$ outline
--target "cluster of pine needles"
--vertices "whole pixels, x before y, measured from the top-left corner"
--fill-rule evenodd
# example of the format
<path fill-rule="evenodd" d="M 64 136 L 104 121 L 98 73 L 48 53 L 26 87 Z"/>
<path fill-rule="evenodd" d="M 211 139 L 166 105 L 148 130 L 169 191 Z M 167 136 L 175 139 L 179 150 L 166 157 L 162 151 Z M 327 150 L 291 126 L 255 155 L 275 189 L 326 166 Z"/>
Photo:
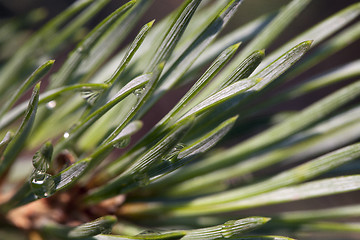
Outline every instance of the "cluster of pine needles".
<path fill-rule="evenodd" d="M 231 31 L 221 32 L 241 6 L 241 0 L 184 0 L 179 8 L 163 19 L 138 26 L 138 21 L 149 6 L 158 2 L 147 0 L 132 0 L 125 3 L 89 31 L 86 24 L 111 0 L 78 0 L 30 35 L 25 27 L 41 20 L 45 10 L 37 9 L 22 17 L 0 20 L 0 239 L 84 239 L 103 240 L 132 239 L 239 239 L 243 240 L 328 239 L 355 239 L 360 231 L 360 205 L 350 201 L 327 204 L 338 199 L 355 197 L 360 188 L 360 104 L 360 60 L 353 60 L 315 74 L 304 74 L 360 38 L 360 2 L 350 5 L 303 31 L 284 44 L 277 42 L 280 35 L 303 17 L 301 13 L 311 6 L 311 0 L 293 0 L 275 12 L 256 17 L 250 22 L 233 25 Z M 144 115 L 157 115 L 155 102 L 166 100 L 177 87 L 188 89 L 166 115 L 147 131 Z M 297 99 L 319 94 L 322 89 L 333 89 L 307 106 L 287 111 L 280 107 Z M 263 50 L 275 43 L 280 47 L 270 51 Z M 64 60 L 54 61 L 67 53 Z M 128 41 L 135 30 L 136 37 Z M 293 84 L 284 84 L 296 79 Z"/>

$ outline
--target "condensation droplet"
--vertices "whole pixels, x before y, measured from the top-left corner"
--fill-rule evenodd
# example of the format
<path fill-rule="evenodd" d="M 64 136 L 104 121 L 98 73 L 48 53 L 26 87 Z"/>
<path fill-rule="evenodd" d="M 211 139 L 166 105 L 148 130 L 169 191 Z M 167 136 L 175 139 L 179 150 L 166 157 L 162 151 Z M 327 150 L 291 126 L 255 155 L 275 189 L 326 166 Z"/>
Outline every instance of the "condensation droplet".
<path fill-rule="evenodd" d="M 136 236 L 149 235 L 149 234 L 154 235 L 160 235 L 161 233 L 160 231 L 156 231 L 151 229 L 147 230 L 145 230 L 136 235 Z"/>
<path fill-rule="evenodd" d="M 47 197 L 51 195 L 55 192 L 55 185 L 51 175 L 46 173 L 50 165 L 53 151 L 53 147 L 51 142 L 47 142 L 33 155 L 32 163 L 35 168 L 30 177 L 30 183 L 32 191 L 37 198 L 42 198 Z"/>
<path fill-rule="evenodd" d="M 34 155 L 34 156 L 32 161 L 33 165 L 38 171 L 42 171 L 42 172 L 46 171 L 49 167 L 50 162 L 46 160 L 42 154 L 38 152 Z"/>
<path fill-rule="evenodd" d="M 175 161 L 181 149 L 182 149 L 186 146 L 184 144 L 180 143 L 179 143 L 164 156 L 161 158 L 165 161 L 169 161 L 171 162 Z"/>
<path fill-rule="evenodd" d="M 55 185 L 51 175 L 41 171 L 35 170 L 32 174 L 30 178 L 30 183 L 32 191 L 38 199 L 39 198 L 45 198 L 51 196 L 55 191 Z"/>
<path fill-rule="evenodd" d="M 50 165 L 53 151 L 53 147 L 51 143 L 50 142 L 46 142 L 41 148 L 41 149 L 36 152 L 33 157 L 32 162 L 32 163 L 34 167 L 37 171 L 46 172 Z"/>
<path fill-rule="evenodd" d="M 135 89 L 133 92 L 134 95 L 138 97 L 144 92 L 145 88 L 137 88 L 139 89 Z"/>
<path fill-rule="evenodd" d="M 81 46 L 82 47 L 78 47 L 76 50 L 78 53 L 84 56 L 87 56 L 89 53 L 89 49 L 87 48 L 85 48 Z"/>
<path fill-rule="evenodd" d="M 67 132 L 65 132 L 63 136 L 65 138 L 67 138 L 71 135 Z"/>
<path fill-rule="evenodd" d="M 133 178 L 135 182 L 137 182 L 139 186 L 139 187 L 143 187 L 147 186 L 150 182 L 150 180 L 149 176 L 145 173 L 137 173 L 139 174 L 135 174 Z"/>
<path fill-rule="evenodd" d="M 101 227 L 99 230 L 100 233 L 103 234 L 111 234 L 112 231 L 111 228 Z"/>
<path fill-rule="evenodd" d="M 179 151 L 185 147 L 186 145 L 182 143 L 180 143 L 176 144 L 176 146 L 174 148 L 174 150 Z"/>
<path fill-rule="evenodd" d="M 46 108 L 50 110 L 54 109 L 55 108 L 57 104 L 55 100 L 51 100 L 53 101 L 48 101 L 50 102 L 46 103 Z"/>
<path fill-rule="evenodd" d="M 235 221 L 233 220 L 231 220 L 226 222 L 222 225 L 221 230 L 220 232 L 223 238 L 230 238 L 234 235 L 233 226 Z"/>
<path fill-rule="evenodd" d="M 90 105 L 94 105 L 94 104 L 99 97 L 101 92 L 101 91 L 96 90 L 92 90 L 86 89 L 87 90 L 82 90 L 81 93 L 81 97 L 87 101 Z"/>
<path fill-rule="evenodd" d="M 123 148 L 127 147 L 130 143 L 130 137 L 125 137 L 127 138 L 124 138 L 118 141 L 118 142 L 113 145 L 115 148 Z"/>
<path fill-rule="evenodd" d="M 39 185 L 42 185 L 45 181 L 47 176 L 46 175 L 44 172 L 36 170 L 36 172 L 35 170 L 31 177 L 31 183 L 37 185 L 35 186 Z"/>

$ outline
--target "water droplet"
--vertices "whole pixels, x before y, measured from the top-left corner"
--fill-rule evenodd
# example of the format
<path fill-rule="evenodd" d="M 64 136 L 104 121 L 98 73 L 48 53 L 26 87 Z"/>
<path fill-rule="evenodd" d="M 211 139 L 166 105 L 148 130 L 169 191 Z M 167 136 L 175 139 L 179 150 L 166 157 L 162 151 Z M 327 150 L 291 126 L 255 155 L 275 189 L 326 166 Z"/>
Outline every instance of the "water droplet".
<path fill-rule="evenodd" d="M 90 105 L 94 105 L 94 104 L 100 95 L 101 91 L 96 90 L 92 90 L 86 89 L 87 90 L 82 90 L 81 93 L 81 97 L 87 101 Z"/>
<path fill-rule="evenodd" d="M 160 231 L 156 231 L 151 229 L 147 230 L 145 230 L 141 232 L 138 234 L 136 235 L 138 236 L 151 234 L 152 235 L 156 235 L 154 234 L 159 235 L 162 233 Z"/>
<path fill-rule="evenodd" d="M 144 88 L 139 88 L 134 90 L 133 93 L 134 95 L 138 97 L 144 92 L 145 88 L 143 87 Z"/>
<path fill-rule="evenodd" d="M 52 142 L 47 142 L 42 146 L 40 150 L 35 153 L 32 160 L 32 163 L 35 169 L 39 171 L 46 172 L 50 165 L 53 151 L 53 147 L 51 143 Z"/>
<path fill-rule="evenodd" d="M 48 174 L 42 171 L 35 170 L 32 174 L 30 178 L 30 182 L 32 191 L 35 194 L 37 198 L 43 198 L 51 196 L 55 191 L 55 185 L 53 180 L 50 174 Z"/>
<path fill-rule="evenodd" d="M 221 230 L 220 232 L 223 238 L 231 238 L 234 234 L 233 228 L 234 226 L 235 221 L 233 220 L 231 220 L 226 222 L 222 225 Z"/>
<path fill-rule="evenodd" d="M 111 234 L 112 231 L 111 228 L 103 227 L 102 226 L 99 230 L 100 233 L 103 234 Z"/>
<path fill-rule="evenodd" d="M 53 147 L 51 142 L 47 142 L 33 155 L 32 163 L 35 169 L 31 175 L 30 180 L 31 189 L 37 198 L 42 198 L 50 196 L 55 190 L 55 185 L 53 180 L 50 175 L 46 173 L 50 165 L 53 151 Z"/>
<path fill-rule="evenodd" d="M 167 161 L 174 162 L 176 160 L 179 153 L 181 149 L 185 147 L 185 145 L 181 143 L 179 143 L 164 156 L 161 158 L 165 161 Z"/>
<path fill-rule="evenodd" d="M 46 103 L 46 108 L 50 110 L 54 109 L 55 108 L 57 104 L 55 100 L 51 100 L 53 101 L 48 101 L 50 102 Z"/>
<path fill-rule="evenodd" d="M 34 156 L 32 161 L 33 165 L 37 170 L 42 171 L 46 171 L 49 167 L 49 161 L 46 161 L 44 157 L 38 152 L 34 155 Z"/>
<path fill-rule="evenodd" d="M 34 172 L 31 177 L 31 183 L 34 184 L 35 184 L 35 186 L 41 185 L 45 182 L 46 178 L 47 177 L 45 173 L 41 171 L 34 171 Z"/>
<path fill-rule="evenodd" d="M 139 187 L 143 187 L 147 186 L 150 182 L 150 180 L 149 176 L 145 173 L 136 173 L 138 174 L 134 174 L 133 180 L 138 183 Z"/>
<path fill-rule="evenodd" d="M 186 145 L 182 143 L 180 143 L 176 144 L 176 146 L 174 148 L 174 150 L 179 151 L 185 147 Z"/>
<path fill-rule="evenodd" d="M 124 138 L 120 140 L 112 146 L 116 147 L 114 148 L 124 148 L 128 146 L 130 142 L 130 137 L 125 137 L 127 138 Z"/>
<path fill-rule="evenodd" d="M 87 56 L 89 53 L 89 49 L 85 48 L 81 46 L 82 47 L 78 47 L 76 50 L 78 53 L 84 56 Z"/>
<path fill-rule="evenodd" d="M 77 47 L 77 51 L 80 53 L 84 53 L 85 51 L 83 47 L 79 47 L 78 49 Z"/>
<path fill-rule="evenodd" d="M 65 138 L 67 138 L 71 135 L 67 132 L 65 132 L 63 136 Z"/>

